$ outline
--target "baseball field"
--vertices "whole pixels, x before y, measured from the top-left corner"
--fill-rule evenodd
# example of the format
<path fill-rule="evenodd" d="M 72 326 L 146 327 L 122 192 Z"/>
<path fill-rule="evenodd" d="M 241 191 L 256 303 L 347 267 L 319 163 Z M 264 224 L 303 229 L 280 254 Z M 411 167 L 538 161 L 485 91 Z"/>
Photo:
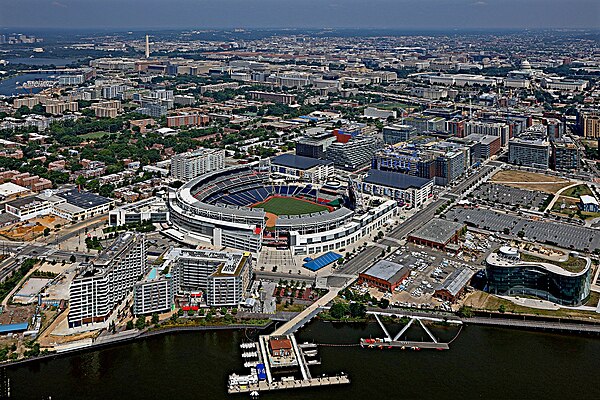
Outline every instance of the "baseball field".
<path fill-rule="evenodd" d="M 328 207 L 311 202 L 291 197 L 271 197 L 261 203 L 258 203 L 250 207 L 253 208 L 262 208 L 266 212 L 274 214 L 279 216 L 284 215 L 295 215 L 308 214 L 316 212 L 325 211 L 329 209 Z"/>

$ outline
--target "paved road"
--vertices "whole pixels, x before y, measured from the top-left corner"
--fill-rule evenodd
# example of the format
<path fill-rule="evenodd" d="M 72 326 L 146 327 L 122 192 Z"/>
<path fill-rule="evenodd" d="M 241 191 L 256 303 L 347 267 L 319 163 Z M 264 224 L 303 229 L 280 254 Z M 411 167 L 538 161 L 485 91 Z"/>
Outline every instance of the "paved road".
<path fill-rule="evenodd" d="M 460 197 L 480 179 L 492 171 L 496 167 L 487 165 L 482 167 L 473 174 L 443 195 L 438 199 L 434 201 L 392 230 L 387 236 L 396 239 L 396 240 L 386 240 L 385 238 L 379 243 L 385 246 L 398 247 L 397 240 L 405 239 L 407 235 L 430 220 L 435 216 L 436 209 L 448 201 L 448 197 Z M 371 245 L 362 251 L 335 272 L 340 274 L 353 275 L 359 274 L 365 270 L 377 260 L 381 256 L 382 250 L 380 247 Z M 331 285 L 339 282 L 331 280 Z"/>

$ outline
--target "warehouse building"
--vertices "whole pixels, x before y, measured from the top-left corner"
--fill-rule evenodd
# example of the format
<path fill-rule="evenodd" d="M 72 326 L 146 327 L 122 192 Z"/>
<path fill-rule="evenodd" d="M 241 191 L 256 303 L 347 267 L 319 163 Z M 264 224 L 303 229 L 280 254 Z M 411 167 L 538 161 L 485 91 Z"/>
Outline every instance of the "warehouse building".
<path fill-rule="evenodd" d="M 445 250 L 459 250 L 457 245 L 459 237 L 466 227 L 463 223 L 456 222 L 438 218 L 434 218 L 419 228 L 408 236 L 408 240 L 418 244 Z"/>
<path fill-rule="evenodd" d="M 475 274 L 475 271 L 469 268 L 464 268 L 456 270 L 447 277 L 442 284 L 435 289 L 434 296 L 439 298 L 445 301 L 449 301 L 453 303 L 463 294 L 467 285 Z"/>
<path fill-rule="evenodd" d="M 362 284 L 365 283 L 370 286 L 389 291 L 392 291 L 401 284 L 402 281 L 407 278 L 410 272 L 410 268 L 396 263 L 385 260 L 380 260 L 364 272 L 359 274 L 358 284 Z"/>

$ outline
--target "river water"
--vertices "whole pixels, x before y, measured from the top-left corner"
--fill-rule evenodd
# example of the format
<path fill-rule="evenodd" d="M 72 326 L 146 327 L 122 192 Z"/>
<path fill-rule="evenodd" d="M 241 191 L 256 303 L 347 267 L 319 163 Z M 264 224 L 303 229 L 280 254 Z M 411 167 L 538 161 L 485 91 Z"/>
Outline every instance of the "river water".
<path fill-rule="evenodd" d="M 52 78 L 52 75 L 44 74 L 38 74 L 28 73 L 15 76 L 0 80 L 0 95 L 7 96 L 14 96 L 24 94 L 37 93 L 43 89 L 41 88 L 25 89 L 21 87 L 24 82 L 31 80 L 48 80 Z"/>
<path fill-rule="evenodd" d="M 310 368 L 314 375 L 346 372 L 352 381 L 350 385 L 315 389 L 302 389 L 261 394 L 260 399 L 305 399 L 322 398 L 334 400 L 374 399 L 432 399 L 444 397 L 466 399 L 600 399 L 600 387 L 597 376 L 600 365 L 600 338 L 564 335 L 474 326 L 467 326 L 452 344 L 449 351 L 424 350 L 420 351 L 364 349 L 357 347 L 318 347 L 323 365 Z M 246 337 L 243 331 L 218 331 L 214 332 L 194 332 L 160 336 L 97 351 L 62 357 L 8 368 L 13 399 L 39 399 L 50 397 L 54 400 L 81 399 L 205 399 L 250 398 L 246 395 L 228 396 L 226 392 L 227 375 L 234 371 L 245 373 L 239 345 Z M 314 341 L 318 343 L 355 343 L 361 337 L 382 335 L 376 324 L 334 324 L 314 321 L 297 334 L 298 341 Z M 455 328 L 437 328 L 433 333 L 446 340 L 454 336 Z M 414 340 L 424 333 L 412 330 Z"/>

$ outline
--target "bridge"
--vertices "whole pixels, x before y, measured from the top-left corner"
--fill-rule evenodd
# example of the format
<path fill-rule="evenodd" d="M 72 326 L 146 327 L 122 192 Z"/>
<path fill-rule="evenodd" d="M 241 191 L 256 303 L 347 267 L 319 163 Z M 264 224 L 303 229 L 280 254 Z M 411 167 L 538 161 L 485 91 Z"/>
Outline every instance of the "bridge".
<path fill-rule="evenodd" d="M 420 350 L 421 349 L 427 349 L 448 350 L 451 342 L 460 334 L 460 329 L 456 336 L 448 343 L 439 342 L 430 330 L 423 324 L 422 320 L 439 321 L 444 321 L 438 318 L 423 316 L 408 316 L 409 321 L 393 338 L 381 320 L 379 315 L 389 313 L 372 312 L 368 313 L 373 315 L 385 334 L 385 338 L 371 339 L 360 338 L 360 343 L 361 347 L 374 348 L 396 348 Z M 418 323 L 429 337 L 431 342 L 400 340 L 407 330 L 412 326 L 414 322 Z M 454 320 L 451 322 L 460 325 L 462 330 L 462 322 L 459 320 Z"/>

